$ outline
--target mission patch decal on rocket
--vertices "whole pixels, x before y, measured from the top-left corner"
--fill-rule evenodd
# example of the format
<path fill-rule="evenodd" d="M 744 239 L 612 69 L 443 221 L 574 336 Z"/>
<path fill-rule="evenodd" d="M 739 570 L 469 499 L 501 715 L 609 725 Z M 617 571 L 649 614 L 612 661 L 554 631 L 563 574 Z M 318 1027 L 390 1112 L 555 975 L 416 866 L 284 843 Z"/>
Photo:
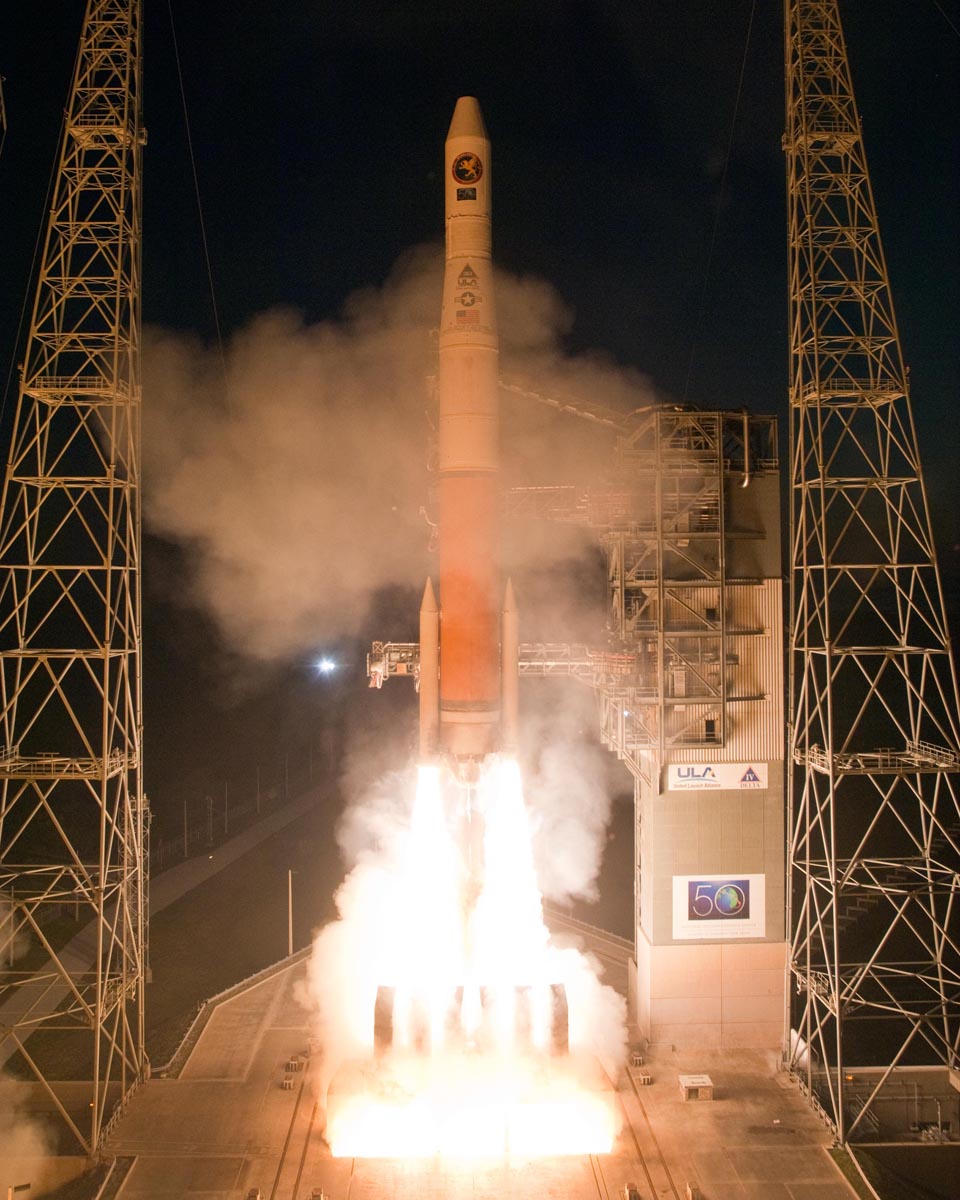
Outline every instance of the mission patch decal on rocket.
<path fill-rule="evenodd" d="M 459 155 L 454 161 L 452 170 L 454 178 L 460 183 L 475 183 L 479 181 L 483 173 L 482 159 L 475 153 L 468 152 Z M 479 115 L 479 109 L 477 105 L 477 112 Z"/>

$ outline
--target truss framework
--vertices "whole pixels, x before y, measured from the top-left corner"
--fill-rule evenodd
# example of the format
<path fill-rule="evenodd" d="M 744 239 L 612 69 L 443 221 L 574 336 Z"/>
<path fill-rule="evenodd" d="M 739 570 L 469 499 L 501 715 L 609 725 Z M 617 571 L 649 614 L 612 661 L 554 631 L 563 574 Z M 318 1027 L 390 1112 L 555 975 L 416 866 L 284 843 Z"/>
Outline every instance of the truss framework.
<path fill-rule="evenodd" d="M 0 1051 L 19 1052 L 86 1153 L 96 1152 L 112 1105 L 126 1097 L 145 1072 L 143 1002 L 146 950 L 147 820 L 141 780 L 140 421 L 140 157 L 144 139 L 140 111 L 140 0 L 88 0 L 65 124 L 55 190 L 40 269 L 0 514 L 0 789 L 0 894 L 8 906 L 0 933 Z M 53 1084 L 71 1053 L 91 1080 L 88 1118 L 65 1106 Z M 62 947 L 50 933 L 49 917 L 68 912 L 84 925 L 80 934 Z M 35 951 L 42 949 L 47 965 L 18 964 L 12 948 L 26 936 Z"/>
<path fill-rule="evenodd" d="M 652 762 L 663 763 L 674 749 L 710 749 L 724 746 L 729 705 L 761 700 L 752 693 L 729 642 L 764 633 L 738 616 L 750 606 L 735 602 L 734 595 L 757 589 L 760 579 L 727 579 L 728 546 L 734 538 L 762 539 L 764 530 L 731 528 L 727 516 L 729 487 L 754 475 L 778 470 L 776 419 L 739 412 L 663 408 L 617 417 L 618 436 L 613 478 L 608 485 L 582 489 L 570 486 L 514 488 L 505 497 L 504 516 L 582 525 L 596 531 L 607 562 L 609 644 L 603 648 L 571 644 L 521 644 L 519 668 L 521 675 L 572 676 L 594 689 L 599 709 L 601 741 L 622 759 L 636 779 L 649 777 Z M 375 642 L 366 664 L 371 686 L 380 687 L 388 677 L 420 675 L 418 644 Z M 610 413 L 513 388 L 523 396 L 593 421 Z"/>
<path fill-rule="evenodd" d="M 744 625 L 738 614 L 748 607 L 734 598 L 759 586 L 760 579 L 727 578 L 731 541 L 764 537 L 763 530 L 730 527 L 728 489 L 752 475 L 777 471 L 777 427 L 774 418 L 741 412 L 662 408 L 629 415 L 618 437 L 613 478 L 606 487 L 514 488 L 507 497 L 506 515 L 586 525 L 597 532 L 607 565 L 608 627 L 611 645 L 634 664 L 631 672 L 599 670 L 610 652 L 594 653 L 592 671 L 569 671 L 593 683 L 599 704 L 601 741 L 624 761 L 636 779 L 650 775 L 649 755 L 658 763 L 666 762 L 674 750 L 721 748 L 727 740 L 730 705 L 760 699 L 751 694 L 729 640 L 763 632 Z M 562 657 L 539 673 L 557 673 L 564 663 Z M 536 657 L 520 671 L 533 674 L 538 669 Z"/>
<path fill-rule="evenodd" d="M 786 135 L 791 325 L 791 777 L 790 781 L 791 969 L 795 989 L 790 1065 L 844 1143 L 870 1127 L 872 1103 L 894 1066 L 919 1062 L 957 1067 L 960 1032 L 960 953 L 956 921 L 960 898 L 960 830 L 957 686 L 903 361 L 836 0 L 786 0 Z M 845 1071 L 869 1063 L 886 1067 L 867 1103 L 845 1097 Z"/>
<path fill-rule="evenodd" d="M 644 740 L 662 763 L 676 745 L 718 746 L 724 743 L 728 693 L 732 680 L 727 658 L 727 624 L 723 431 L 725 422 L 723 413 L 661 410 L 619 441 L 618 467 L 634 488 L 633 494 L 641 509 L 630 523 L 608 524 L 600 533 L 608 570 L 609 619 L 614 636 L 627 645 L 636 645 L 647 678 L 655 683 L 656 694 L 613 699 L 624 745 Z"/>

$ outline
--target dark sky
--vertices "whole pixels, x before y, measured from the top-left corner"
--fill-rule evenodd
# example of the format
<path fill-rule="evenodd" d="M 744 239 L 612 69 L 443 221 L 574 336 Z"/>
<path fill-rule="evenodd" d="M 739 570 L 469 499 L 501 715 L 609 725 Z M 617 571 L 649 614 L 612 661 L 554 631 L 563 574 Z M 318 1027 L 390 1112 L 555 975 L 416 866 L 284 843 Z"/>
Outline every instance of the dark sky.
<path fill-rule="evenodd" d="M 441 146 L 456 97 L 477 95 L 494 145 L 495 255 L 509 270 L 549 280 L 575 313 L 569 350 L 599 350 L 648 374 L 663 395 L 708 407 L 749 407 L 785 416 L 787 357 L 781 4 L 758 0 L 748 47 L 751 0 L 550 0 L 443 3 L 310 0 L 171 0 L 220 319 L 225 335 L 271 305 L 294 305 L 312 320 L 332 317 L 355 288 L 381 284 L 404 248 L 442 237 Z M 960 597 L 960 522 L 956 480 L 960 449 L 960 237 L 960 3 L 956 0 L 844 0 L 841 6 L 913 396 L 940 551 L 955 615 Z M 82 16 L 81 0 L 17 5 L 0 44 L 9 129 L 0 166 L 0 373 L 16 361 L 15 339 Z M 144 320 L 210 337 L 213 323 L 166 0 L 147 0 L 145 49 Z M 152 643 L 196 637 L 196 623 L 166 612 Z M 746 62 L 736 124 L 732 125 L 745 50 Z M 3 432 L 16 396 L 8 394 Z"/>

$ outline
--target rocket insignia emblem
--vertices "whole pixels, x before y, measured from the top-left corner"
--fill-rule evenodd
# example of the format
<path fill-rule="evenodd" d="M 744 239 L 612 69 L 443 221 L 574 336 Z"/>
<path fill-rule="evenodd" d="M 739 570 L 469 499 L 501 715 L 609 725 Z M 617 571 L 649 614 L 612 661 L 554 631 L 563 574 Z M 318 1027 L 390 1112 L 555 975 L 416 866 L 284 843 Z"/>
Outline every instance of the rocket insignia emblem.
<path fill-rule="evenodd" d="M 452 169 L 453 177 L 457 182 L 467 184 L 475 183 L 479 181 L 483 173 L 482 161 L 475 152 L 466 152 L 457 156 L 453 163 Z"/>

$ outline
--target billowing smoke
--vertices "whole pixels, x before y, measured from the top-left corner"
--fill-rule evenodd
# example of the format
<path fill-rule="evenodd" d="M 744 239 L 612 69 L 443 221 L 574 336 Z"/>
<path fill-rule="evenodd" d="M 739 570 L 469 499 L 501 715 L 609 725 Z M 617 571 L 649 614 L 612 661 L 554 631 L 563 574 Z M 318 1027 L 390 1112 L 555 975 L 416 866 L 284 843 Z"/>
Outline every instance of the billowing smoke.
<path fill-rule="evenodd" d="M 324 1051 L 318 1086 L 322 1094 L 345 1060 L 369 1054 L 373 1000 L 368 970 L 384 960 L 382 915 L 396 906 L 409 852 L 416 774 L 397 729 L 359 731 L 351 741 L 345 777 L 347 803 L 336 833 L 347 876 L 335 895 L 339 918 L 317 934 L 302 1002 L 311 1010 Z M 595 743 L 595 701 L 586 686 L 549 680 L 530 680 L 536 691 L 522 695 L 521 750 L 524 795 L 529 818 L 530 846 L 537 887 L 544 899 L 564 904 L 577 899 L 594 900 L 610 812 L 614 761 Z M 586 1045 L 612 1072 L 622 1060 L 625 1035 L 625 1005 L 622 997 L 604 983 L 600 965 L 570 949 L 565 964 L 568 991 L 583 1028 L 590 1028 Z M 444 955 L 442 934 L 425 927 L 411 930 L 417 946 Z M 449 912 L 451 903 L 440 885 L 429 911 Z M 429 873 L 441 881 L 450 863 L 430 862 Z"/>
<path fill-rule="evenodd" d="M 395 1101 L 405 1091 L 412 1034 L 397 1017 L 398 1059 L 391 1059 L 386 1075 L 367 1076 L 374 1089 L 356 1093 L 356 1065 L 343 1072 L 345 1062 L 368 1062 L 373 1049 L 374 1011 L 378 988 L 389 988 L 398 1013 L 406 1011 L 402 997 L 420 996 L 430 1015 L 431 1049 L 429 1064 L 416 1071 L 425 1104 L 435 1088 L 453 1108 L 478 1081 L 473 1075 L 502 1069 L 512 1033 L 502 1045 L 474 1008 L 482 1057 L 464 1053 L 449 1027 L 449 996 L 462 992 L 464 1031 L 468 1031 L 471 988 L 489 990 L 509 1007 L 518 988 L 541 998 L 550 984 L 563 983 L 569 1006 L 570 1059 L 555 1060 L 546 1077 L 542 1065 L 531 1069 L 540 1086 L 572 1088 L 573 1104 L 594 1105 L 582 1087 L 584 1066 L 597 1058 L 611 1074 L 623 1062 L 626 1002 L 600 979 L 600 966 L 574 948 L 551 945 L 542 920 L 540 898 L 544 855 L 551 843 L 570 842 L 578 802 L 592 803 L 576 793 L 550 829 L 538 856 L 535 837 L 536 808 L 525 804 L 517 764 L 503 761 L 485 765 L 473 801 L 472 827 L 482 831 L 482 852 L 464 825 L 465 795 L 433 767 L 393 773 L 347 811 L 340 830 L 341 847 L 354 864 L 336 897 L 340 918 L 318 933 L 300 1000 L 311 1009 L 324 1050 L 317 1085 L 327 1104 L 328 1136 L 337 1154 L 361 1126 L 376 1127 L 385 1112 L 388 1125 L 404 1118 Z M 554 879 L 568 869 L 567 892 L 593 881 L 588 856 L 553 863 Z M 525 1051 L 511 1050 L 504 1081 L 525 1070 Z M 536 778 L 554 800 L 564 791 L 559 781 L 540 771 Z M 352 1132 L 344 1135 L 342 1105 L 353 1105 Z M 539 1047 L 550 1045 L 545 1029 Z"/>
<path fill-rule="evenodd" d="M 0 1076 L 0 1194 L 11 1194 L 25 1183 L 37 1180 L 38 1160 L 54 1152 L 53 1138 L 47 1126 L 26 1113 L 19 1099 L 23 1085 L 16 1081 Z"/>
<path fill-rule="evenodd" d="M 427 380 L 436 371 L 436 330 L 441 280 L 440 251 L 423 246 L 402 256 L 382 288 L 362 290 L 349 298 L 340 319 L 309 326 L 293 311 L 275 310 L 254 319 L 227 346 L 225 366 L 216 352 L 181 335 L 153 330 L 145 342 L 145 513 L 152 529 L 191 548 L 194 573 L 186 598 L 210 609 L 232 648 L 253 659 L 279 658 L 364 628 L 371 596 L 395 584 L 418 587 L 435 564 L 428 555 L 429 440 L 434 419 Z M 504 379 L 539 394 L 628 410 L 651 401 L 648 382 L 598 359 L 565 355 L 561 343 L 572 317 L 545 282 L 499 273 L 497 283 L 502 342 L 501 371 Z M 611 432 L 508 393 L 503 406 L 504 483 L 508 486 L 591 480 L 610 459 Z M 537 578 L 550 573 L 552 596 L 542 612 L 575 614 L 577 599 L 561 602 L 556 565 L 582 557 L 584 537 L 558 527 L 530 526 L 513 531 L 507 540 L 505 569 L 528 572 L 532 581 L 523 615 L 525 636 L 535 636 Z M 416 613 L 410 613 L 410 637 L 415 634 Z"/>
<path fill-rule="evenodd" d="M 195 572 L 187 599 L 209 609 L 232 648 L 254 660 L 281 658 L 343 635 L 384 636 L 369 626 L 370 607 L 392 589 L 409 598 L 409 624 L 389 637 L 416 637 L 416 597 L 436 563 L 430 556 L 430 444 L 435 417 L 427 379 L 434 373 L 442 261 L 438 249 L 426 246 L 403 256 L 382 288 L 352 295 L 339 320 L 309 326 L 289 310 L 265 313 L 232 339 L 223 365 L 217 354 L 178 335 L 153 331 L 145 350 L 145 516 L 154 530 L 189 547 Z M 306 1003 L 318 1005 L 327 1069 L 359 1047 L 354 1023 L 359 1014 L 370 1034 L 372 982 L 357 975 L 358 960 L 383 941 L 375 922 L 408 854 L 414 787 L 407 731 L 359 730 L 347 756 L 339 844 L 348 874 L 336 895 L 340 919 L 318 934 Z M 594 741 L 588 692 L 586 709 L 544 681 L 533 712 L 526 696 L 522 716 L 531 862 L 538 892 L 561 902 L 594 896 L 610 806 L 606 764 Z M 630 411 L 654 401 L 648 381 L 595 356 L 569 356 L 562 347 L 572 317 L 549 284 L 499 273 L 496 282 L 501 330 L 501 377 L 518 389 L 560 402 Z M 594 535 L 586 529 L 530 522 L 509 526 L 504 539 L 504 573 L 514 576 L 524 641 L 596 641 L 606 602 Z M 614 435 L 609 428 L 558 412 L 529 395 L 507 392 L 502 407 L 503 486 L 596 485 L 611 462 Z M 574 950 L 564 953 L 576 1036 L 611 1066 L 623 1052 L 624 1003 Z"/>
<path fill-rule="evenodd" d="M 421 258 L 401 265 L 381 292 L 354 297 L 341 322 L 308 326 L 292 311 L 274 311 L 258 317 L 233 339 L 227 353 L 225 382 L 217 355 L 178 336 L 154 332 L 145 351 L 145 510 L 152 528 L 192 547 L 195 576 L 192 598 L 210 609 L 230 644 L 253 659 L 283 656 L 339 634 L 356 632 L 371 593 L 388 584 L 410 582 L 424 575 L 425 525 L 418 512 L 425 498 L 425 377 L 430 356 L 428 315 L 424 303 Z"/>
<path fill-rule="evenodd" d="M 608 776 L 615 760 L 598 745 L 595 737 L 596 709 L 593 695 L 581 684 L 566 685 L 550 679 L 532 682 L 538 685 L 534 703 L 524 704 L 521 732 L 525 799 L 531 815 L 533 848 L 539 885 L 544 898 L 564 905 L 573 900 L 597 900 L 596 882 L 601 863 L 610 815 L 612 783 Z"/>

